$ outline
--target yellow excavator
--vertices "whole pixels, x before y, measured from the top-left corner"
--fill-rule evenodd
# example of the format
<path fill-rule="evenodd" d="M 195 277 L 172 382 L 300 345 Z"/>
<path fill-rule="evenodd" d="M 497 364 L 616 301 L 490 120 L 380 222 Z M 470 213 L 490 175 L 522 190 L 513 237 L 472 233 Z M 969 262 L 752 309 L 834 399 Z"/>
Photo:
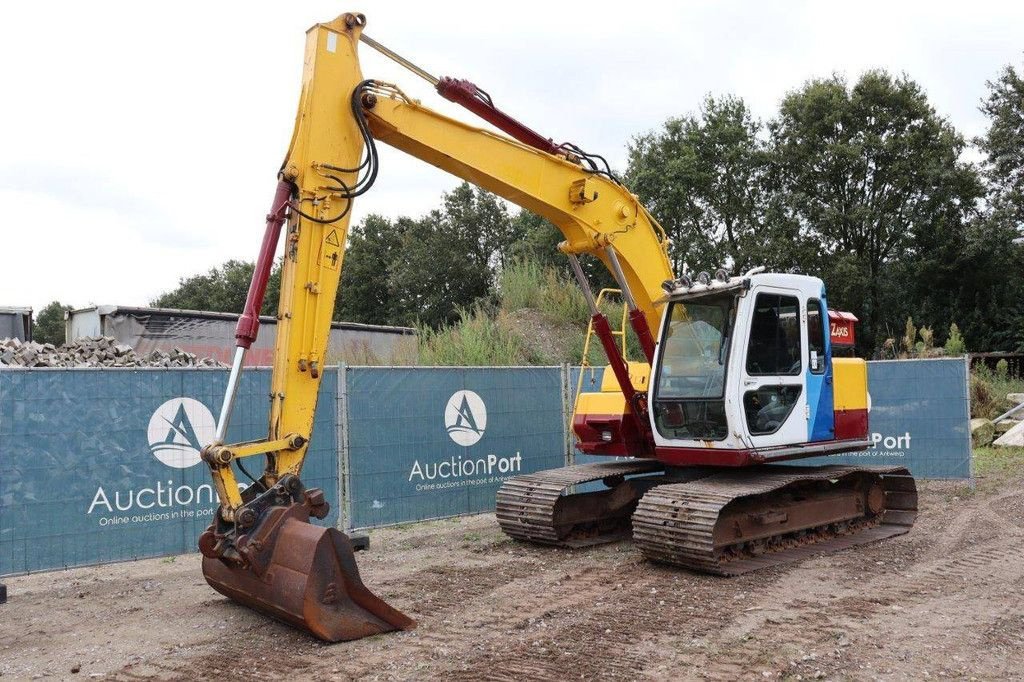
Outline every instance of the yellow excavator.
<path fill-rule="evenodd" d="M 322 490 L 305 488 L 300 477 L 310 438 L 353 200 L 371 189 L 378 172 L 377 141 L 384 142 L 544 217 L 564 234 L 560 249 L 566 256 L 592 311 L 592 327 L 609 360 L 600 391 L 579 393 L 574 408 L 572 428 L 580 451 L 609 460 L 517 476 L 503 484 L 495 501 L 498 524 L 512 538 L 548 545 L 582 546 L 629 537 L 650 560 L 725 576 L 907 532 L 917 515 L 915 482 L 905 468 L 780 465 L 788 460 L 869 449 L 867 367 L 860 359 L 832 357 L 825 288 L 817 277 L 762 272 L 673 274 L 667 257 L 668 239 L 654 218 L 600 157 L 570 143 L 556 144 L 499 109 L 490 95 L 467 80 L 435 77 L 364 34 L 365 16 L 350 12 L 308 30 L 299 109 L 236 337 L 237 345 L 214 442 L 202 449 L 221 501 L 213 523 L 200 537 L 204 576 L 212 587 L 231 598 L 333 643 L 415 626 L 412 620 L 371 593 L 361 582 L 349 538 L 338 530 L 312 524 L 329 513 Z M 283 266 L 267 436 L 256 441 L 230 445 L 225 439 L 246 350 L 256 338 L 264 293 L 283 230 Z M 392 84 L 363 78 L 357 54 L 360 43 L 374 48 L 431 83 L 440 95 L 467 108 L 502 133 L 468 125 L 428 109 Z M 644 359 L 627 361 L 605 316 L 600 312 L 577 258 L 584 255 L 600 259 L 620 286 Z M 257 479 L 248 475 L 244 460 L 263 455 L 266 467 Z M 253 481 L 241 489 L 233 464 Z"/>

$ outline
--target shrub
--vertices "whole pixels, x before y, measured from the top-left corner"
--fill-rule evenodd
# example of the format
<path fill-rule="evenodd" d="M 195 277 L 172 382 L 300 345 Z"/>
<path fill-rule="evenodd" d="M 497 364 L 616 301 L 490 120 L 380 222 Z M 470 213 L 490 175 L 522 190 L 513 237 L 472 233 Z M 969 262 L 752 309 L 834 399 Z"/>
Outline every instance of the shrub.
<path fill-rule="evenodd" d="M 950 326 L 949 335 L 944 347 L 947 355 L 956 356 L 964 355 L 965 349 L 965 344 L 957 324 L 953 322 Z"/>
<path fill-rule="evenodd" d="M 971 416 L 989 418 L 997 416 L 996 398 L 985 372 L 975 370 L 970 377 L 970 384 Z"/>
<path fill-rule="evenodd" d="M 500 311 L 493 317 L 486 310 L 479 306 L 471 310 L 460 310 L 460 319 L 458 323 L 435 330 L 425 326 L 419 328 L 420 363 L 426 365 L 449 366 L 498 366 L 540 364 L 544 359 L 534 355 L 508 322 L 506 313 Z"/>
<path fill-rule="evenodd" d="M 1007 399 L 1007 394 L 1024 392 L 1024 382 L 1018 379 L 1014 379 L 1000 373 L 999 366 L 994 372 L 982 363 L 972 366 L 970 380 L 971 416 L 991 419 L 1013 408 L 1016 404 Z"/>
<path fill-rule="evenodd" d="M 999 360 L 996 365 L 996 376 L 1002 380 L 1006 380 L 1008 376 L 1008 362 L 1005 358 Z"/>
<path fill-rule="evenodd" d="M 525 308 L 531 308 L 540 309 L 540 292 L 545 270 L 535 261 L 518 259 L 503 269 L 499 276 L 500 297 L 504 308 L 509 312 Z"/>
<path fill-rule="evenodd" d="M 917 331 L 912 319 L 912 317 L 908 317 L 905 328 L 905 333 L 902 339 L 902 346 L 907 353 L 913 353 L 915 349 L 917 335 Z"/>
<path fill-rule="evenodd" d="M 922 327 L 918 332 L 923 345 L 922 349 L 925 354 L 933 348 L 934 348 L 934 331 L 929 327 Z"/>

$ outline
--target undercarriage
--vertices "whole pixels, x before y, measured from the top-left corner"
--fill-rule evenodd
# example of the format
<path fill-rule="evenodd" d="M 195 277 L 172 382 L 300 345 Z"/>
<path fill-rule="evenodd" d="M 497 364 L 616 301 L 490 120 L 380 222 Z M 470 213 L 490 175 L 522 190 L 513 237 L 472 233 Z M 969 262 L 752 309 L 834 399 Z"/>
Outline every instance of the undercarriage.
<path fill-rule="evenodd" d="M 517 477 L 504 483 L 497 497 L 497 517 L 503 531 L 513 538 L 549 545 L 577 547 L 631 538 L 647 559 L 706 573 L 733 575 L 801 559 L 815 553 L 834 551 L 908 532 L 917 515 L 917 487 L 908 470 L 902 467 L 800 466 L 770 465 L 742 469 L 704 468 L 669 469 L 654 460 L 632 460 L 571 466 Z M 604 489 L 578 492 L 577 486 L 593 487 L 600 480 Z"/>

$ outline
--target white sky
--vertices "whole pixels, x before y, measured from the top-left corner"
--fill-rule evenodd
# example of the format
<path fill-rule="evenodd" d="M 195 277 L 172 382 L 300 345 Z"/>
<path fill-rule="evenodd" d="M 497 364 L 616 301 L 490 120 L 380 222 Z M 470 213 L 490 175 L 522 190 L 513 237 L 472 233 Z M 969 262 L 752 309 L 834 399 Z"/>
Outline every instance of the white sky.
<path fill-rule="evenodd" d="M 320 0 L 300 2 L 36 2 L 4 2 L 0 8 L 0 257 L 0 305 L 29 305 L 38 310 L 54 298 L 77 307 L 93 304 L 143 305 L 185 276 L 201 272 L 230 258 L 253 260 L 294 118 L 306 27 L 354 8 L 368 15 L 366 33 L 435 74 L 469 78 L 488 91 L 499 105 L 544 134 L 606 155 L 619 170 L 625 166 L 625 145 L 633 135 L 658 127 L 665 118 L 695 111 L 706 93 L 741 95 L 762 120 L 773 115 L 783 94 L 811 78 L 839 72 L 853 79 L 868 67 L 904 72 L 924 86 L 935 108 L 968 137 L 982 133 L 986 122 L 976 109 L 989 80 L 1008 62 L 1020 66 L 1024 55 L 1024 3 L 1010 2 L 619 2 L 365 1 L 361 7 Z M 438 205 L 441 193 L 457 185 L 457 179 L 381 145 L 381 173 L 373 190 L 356 201 L 355 220 L 369 213 L 419 215 Z M 363 75 L 394 82 L 444 113 L 472 121 L 472 115 L 441 99 L 425 83 L 363 47 Z"/>

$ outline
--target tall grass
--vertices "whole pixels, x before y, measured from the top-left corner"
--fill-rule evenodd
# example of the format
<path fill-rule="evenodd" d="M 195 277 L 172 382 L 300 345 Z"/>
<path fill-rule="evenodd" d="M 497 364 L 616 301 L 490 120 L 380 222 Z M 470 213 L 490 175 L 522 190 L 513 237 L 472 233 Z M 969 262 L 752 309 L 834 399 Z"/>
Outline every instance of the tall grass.
<path fill-rule="evenodd" d="M 1016 406 L 1016 402 L 1012 402 L 1006 398 L 1008 393 L 1024 393 L 1024 380 L 1012 378 L 992 371 L 986 365 L 979 364 L 972 367 L 970 380 L 971 416 L 991 419 L 996 417 Z M 1020 418 L 1020 413 L 1013 418 Z"/>
<path fill-rule="evenodd" d="M 351 366 L 381 366 L 393 365 L 397 366 L 416 365 L 418 356 L 418 351 L 416 343 L 405 343 L 406 339 L 412 337 L 403 337 L 401 341 L 395 343 L 388 353 L 380 353 L 374 350 L 367 341 L 362 340 L 346 342 L 339 347 L 330 347 L 326 355 L 327 363 L 332 365 L 344 363 Z"/>
<path fill-rule="evenodd" d="M 586 300 L 575 281 L 554 269 L 526 259 L 519 259 L 505 267 L 499 276 L 498 293 L 499 308 L 494 313 L 481 305 L 461 312 L 458 323 L 435 330 L 421 325 L 419 329 L 419 362 L 424 365 L 461 366 L 547 364 L 561 362 L 576 364 L 582 360 L 584 341 L 590 314 Z M 570 340 L 569 346 L 545 355 L 542 349 L 531 348 L 524 336 L 520 319 L 518 332 L 509 314 L 526 309 L 538 311 L 551 326 L 551 332 L 567 335 Z M 607 299 L 601 306 L 613 329 L 618 329 L 622 319 L 621 301 Z M 593 336 L 589 351 L 589 364 L 600 367 L 608 361 L 599 340 Z M 635 334 L 630 329 L 627 333 L 628 357 L 633 360 L 643 359 Z M 557 357 L 564 352 L 568 357 Z"/>
<path fill-rule="evenodd" d="M 478 305 L 471 310 L 460 310 L 460 322 L 436 330 L 426 327 L 419 327 L 420 363 L 424 365 L 447 366 L 501 366 L 539 364 L 543 360 L 533 354 L 508 322 L 506 312 L 500 311 L 494 316 Z"/>
<path fill-rule="evenodd" d="M 585 324 L 590 315 L 585 298 L 575 282 L 551 268 L 547 268 L 534 261 L 520 259 L 505 268 L 499 278 L 499 295 L 502 309 L 508 312 L 529 308 L 538 310 L 552 321 L 579 324 Z"/>

